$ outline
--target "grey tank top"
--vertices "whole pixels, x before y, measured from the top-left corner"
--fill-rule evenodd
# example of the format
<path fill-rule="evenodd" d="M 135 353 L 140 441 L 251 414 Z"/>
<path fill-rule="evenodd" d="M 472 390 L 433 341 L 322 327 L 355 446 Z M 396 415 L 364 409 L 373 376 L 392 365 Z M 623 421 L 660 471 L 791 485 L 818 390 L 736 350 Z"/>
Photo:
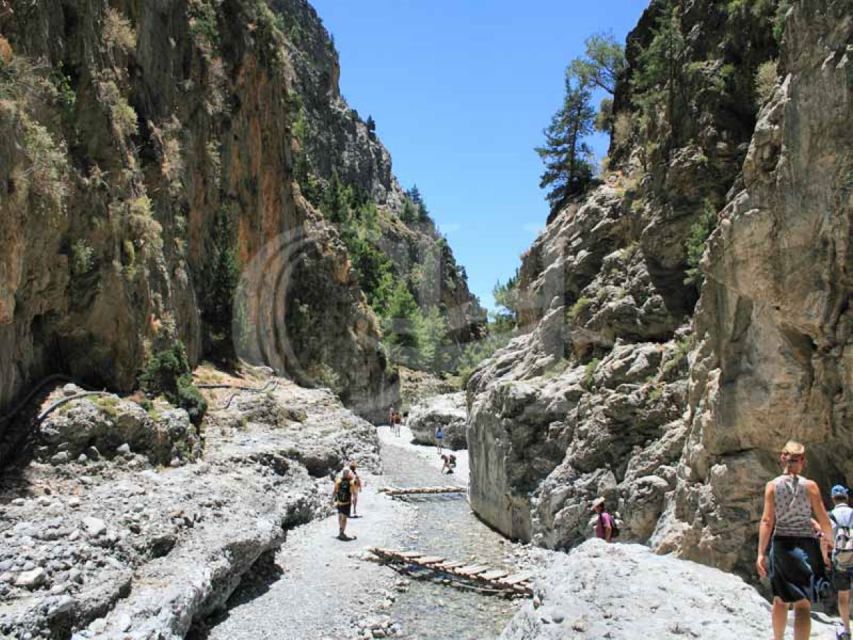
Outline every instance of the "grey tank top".
<path fill-rule="evenodd" d="M 814 533 L 811 523 L 811 504 L 805 486 L 807 479 L 801 476 L 783 475 L 774 480 L 775 494 L 775 525 L 774 536 L 791 537 L 814 537 Z"/>

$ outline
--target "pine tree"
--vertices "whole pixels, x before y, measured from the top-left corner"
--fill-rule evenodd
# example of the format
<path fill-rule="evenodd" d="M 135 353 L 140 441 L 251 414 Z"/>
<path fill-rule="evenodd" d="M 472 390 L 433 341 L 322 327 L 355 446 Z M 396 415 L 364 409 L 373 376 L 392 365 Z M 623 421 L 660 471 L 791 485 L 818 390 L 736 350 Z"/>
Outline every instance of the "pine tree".
<path fill-rule="evenodd" d="M 593 175 L 592 150 L 584 139 L 594 131 L 595 112 L 590 104 L 591 96 L 589 84 L 568 69 L 565 84 L 566 92 L 562 106 L 553 116 L 550 124 L 543 132 L 546 138 L 545 146 L 535 149 L 545 164 L 546 169 L 541 178 L 540 189 L 550 188 L 546 197 L 553 211 L 558 209 L 572 196 L 583 192 L 591 180 Z"/>
<path fill-rule="evenodd" d="M 366 124 L 368 134 L 371 138 L 375 138 L 376 125 L 375 121 L 370 114 L 367 119 Z"/>
<path fill-rule="evenodd" d="M 585 41 L 586 49 L 585 58 L 576 59 L 571 62 L 569 68 L 571 73 L 579 78 L 582 83 L 602 89 L 610 94 L 614 94 L 618 77 L 624 69 L 626 64 L 623 47 L 615 41 L 612 33 L 594 34 Z"/>
<path fill-rule="evenodd" d="M 235 290 L 239 281 L 240 272 L 236 253 L 234 231 L 227 206 L 223 206 L 218 209 L 214 221 L 214 227 L 211 239 L 210 257 L 206 271 L 206 283 L 202 303 L 202 317 L 208 326 L 211 350 L 225 359 L 233 358 L 232 323 Z"/>
<path fill-rule="evenodd" d="M 683 89 L 682 70 L 686 61 L 686 43 L 681 30 L 680 18 L 677 5 L 668 10 L 656 20 L 655 34 L 648 46 L 639 54 L 636 68 L 631 81 L 635 101 L 649 122 L 655 121 L 663 105 L 665 121 L 671 125 L 676 108 L 676 101 Z"/>

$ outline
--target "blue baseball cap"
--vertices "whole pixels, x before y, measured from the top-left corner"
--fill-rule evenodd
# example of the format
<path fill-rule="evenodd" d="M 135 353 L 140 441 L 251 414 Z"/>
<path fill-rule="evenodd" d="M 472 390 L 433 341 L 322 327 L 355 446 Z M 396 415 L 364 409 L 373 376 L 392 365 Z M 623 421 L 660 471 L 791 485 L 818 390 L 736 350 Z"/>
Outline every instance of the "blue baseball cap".
<path fill-rule="evenodd" d="M 841 485 L 834 485 L 831 490 L 831 495 L 833 498 L 838 497 L 843 497 L 845 498 L 849 496 L 848 490 L 845 486 Z"/>

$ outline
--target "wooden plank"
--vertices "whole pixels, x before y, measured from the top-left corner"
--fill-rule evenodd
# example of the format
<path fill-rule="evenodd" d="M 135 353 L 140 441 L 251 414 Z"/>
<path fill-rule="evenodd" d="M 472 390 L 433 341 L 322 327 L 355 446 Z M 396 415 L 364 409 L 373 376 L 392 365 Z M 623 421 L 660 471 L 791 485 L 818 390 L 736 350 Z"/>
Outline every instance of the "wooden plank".
<path fill-rule="evenodd" d="M 490 581 L 494 580 L 508 576 L 508 572 L 498 569 L 497 570 L 493 570 L 477 575 L 477 579 L 485 580 Z"/>
<path fill-rule="evenodd" d="M 453 572 L 466 577 L 470 577 L 475 575 L 489 570 L 489 566 L 479 565 L 471 565 L 454 571 Z"/>
<path fill-rule="evenodd" d="M 395 554 L 402 558 L 406 559 L 413 560 L 422 556 L 422 552 L 412 551 L 405 551 L 403 552 L 395 552 Z"/>
<path fill-rule="evenodd" d="M 433 568 L 444 570 L 449 569 L 456 569 L 465 566 L 467 563 L 460 561 L 453 561 L 451 562 L 443 562 L 439 564 L 433 566 Z"/>
<path fill-rule="evenodd" d="M 526 582 L 534 576 L 530 573 L 519 573 L 500 580 L 499 581 L 503 584 L 510 586 Z"/>
<path fill-rule="evenodd" d="M 432 565 L 443 562 L 446 558 L 439 556 L 424 556 L 417 559 L 417 563 L 427 565 Z"/>
<path fill-rule="evenodd" d="M 424 494 L 462 493 L 467 493 L 467 488 L 463 487 L 445 486 L 447 487 L 419 487 L 399 488 L 391 487 L 383 488 L 382 491 L 391 496 L 413 495 Z"/>

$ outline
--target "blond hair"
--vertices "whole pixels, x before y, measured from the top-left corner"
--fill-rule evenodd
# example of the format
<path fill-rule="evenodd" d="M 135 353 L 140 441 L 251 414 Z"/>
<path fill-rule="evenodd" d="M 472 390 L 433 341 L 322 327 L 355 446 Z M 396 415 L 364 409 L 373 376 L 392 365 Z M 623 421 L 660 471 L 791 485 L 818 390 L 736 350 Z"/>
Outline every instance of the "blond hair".
<path fill-rule="evenodd" d="M 805 451 L 805 446 L 801 443 L 797 441 L 791 440 L 785 444 L 782 450 L 782 455 L 804 455 Z"/>

